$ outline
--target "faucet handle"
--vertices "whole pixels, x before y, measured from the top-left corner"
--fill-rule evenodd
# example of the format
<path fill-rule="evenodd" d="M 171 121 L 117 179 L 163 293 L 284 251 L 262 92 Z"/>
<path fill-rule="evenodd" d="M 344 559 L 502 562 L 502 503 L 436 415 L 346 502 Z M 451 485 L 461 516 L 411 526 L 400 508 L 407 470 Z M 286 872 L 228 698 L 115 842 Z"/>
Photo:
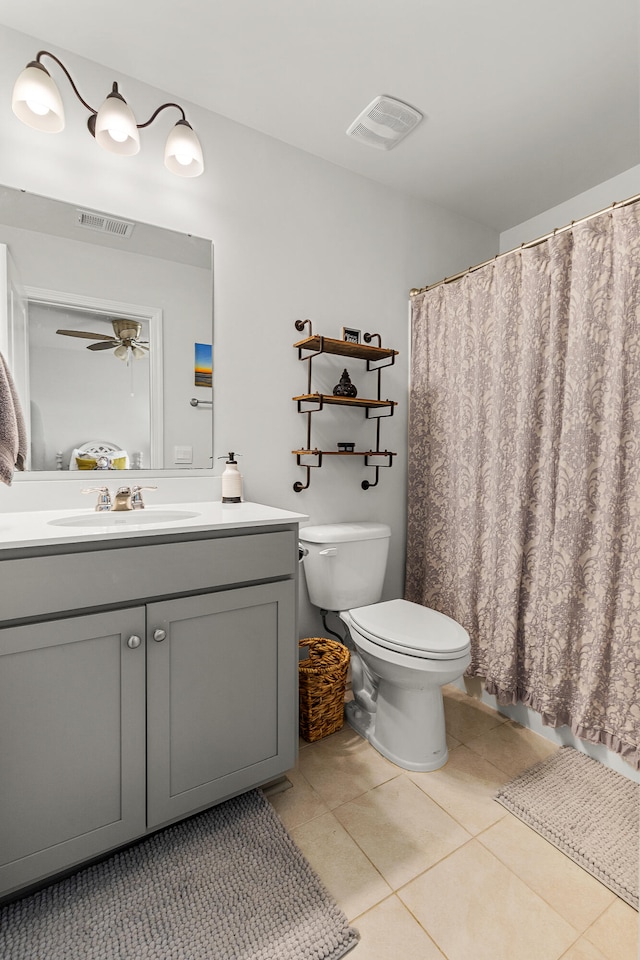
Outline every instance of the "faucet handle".
<path fill-rule="evenodd" d="M 132 488 L 132 496 L 131 501 L 132 509 L 143 509 L 145 506 L 142 495 L 142 490 L 156 490 L 158 486 L 150 486 L 134 485 Z"/>
<path fill-rule="evenodd" d="M 101 487 L 96 487 L 86 488 L 81 490 L 82 494 L 94 493 L 98 493 L 98 498 L 95 510 L 98 512 L 110 511 L 112 504 L 111 494 L 107 486 L 103 486 Z"/>

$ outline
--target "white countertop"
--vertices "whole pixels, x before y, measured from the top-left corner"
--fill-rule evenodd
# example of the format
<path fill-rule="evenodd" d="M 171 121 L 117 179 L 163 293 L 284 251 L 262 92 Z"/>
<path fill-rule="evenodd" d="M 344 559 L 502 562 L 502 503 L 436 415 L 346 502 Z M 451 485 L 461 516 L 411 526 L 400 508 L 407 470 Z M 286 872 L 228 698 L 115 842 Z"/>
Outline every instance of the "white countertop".
<path fill-rule="evenodd" d="M 81 509 L 51 510 L 5 513 L 0 513 L 0 552 L 10 549 L 73 543 L 91 543 L 203 531 L 295 523 L 308 519 L 305 515 L 250 502 L 231 504 L 206 501 L 147 505 L 144 510 L 118 513 L 110 511 L 102 525 L 99 520 L 102 515 L 93 510 Z M 86 516 L 89 526 L 64 526 L 61 521 L 70 520 L 76 523 Z M 162 513 L 182 514 L 174 520 L 162 519 Z M 157 521 L 150 522 L 153 513 L 158 513 Z"/>

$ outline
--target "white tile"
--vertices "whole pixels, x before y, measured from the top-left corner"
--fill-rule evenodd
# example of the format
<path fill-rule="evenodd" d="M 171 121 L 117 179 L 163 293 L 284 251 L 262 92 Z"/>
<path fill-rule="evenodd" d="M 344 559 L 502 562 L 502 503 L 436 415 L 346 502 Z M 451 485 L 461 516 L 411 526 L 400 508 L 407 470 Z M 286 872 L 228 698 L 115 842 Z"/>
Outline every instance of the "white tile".
<path fill-rule="evenodd" d="M 392 890 L 354 841 L 330 812 L 290 831 L 293 839 L 343 911 L 350 920 L 367 910 L 391 894 Z"/>
<path fill-rule="evenodd" d="M 639 955 L 638 946 L 638 912 L 620 899 L 616 899 L 613 903 L 584 934 L 584 939 L 599 949 L 607 960 L 637 960 Z"/>
<path fill-rule="evenodd" d="M 480 842 L 546 901 L 577 930 L 582 934 L 616 898 L 612 892 L 558 849 L 508 812 L 505 817 L 479 837 Z"/>
<path fill-rule="evenodd" d="M 334 810 L 335 815 L 377 868 L 392 888 L 396 889 L 469 840 L 471 836 L 423 792 L 406 775 L 400 775 Z"/>
<path fill-rule="evenodd" d="M 508 720 L 478 736 L 465 741 L 467 746 L 476 753 L 493 764 L 511 777 L 516 776 L 531 766 L 560 749 L 557 745 L 528 729 Z"/>
<path fill-rule="evenodd" d="M 383 757 L 365 740 L 346 724 L 342 730 L 300 752 L 298 764 L 298 769 L 316 792 L 331 809 L 362 794 L 397 775 L 399 768 Z"/>
<path fill-rule="evenodd" d="M 449 960 L 507 960 L 512 957 L 522 960 L 557 960 L 577 939 L 578 933 L 546 903 L 478 842 L 474 839 L 400 890 L 398 895 Z"/>
<path fill-rule="evenodd" d="M 463 745 L 449 752 L 449 758 L 445 766 L 436 771 L 423 773 L 408 773 L 409 777 L 428 795 L 432 798 L 473 835 L 478 833 L 505 816 L 506 811 L 493 799 L 499 788 L 510 779 L 508 775 Z"/>
<path fill-rule="evenodd" d="M 396 957 L 400 960 L 445 960 L 443 955 L 412 915 L 396 897 L 392 896 L 353 921 L 353 926 L 359 931 L 361 939 L 357 946 L 347 955 L 354 960 L 391 960 Z"/>

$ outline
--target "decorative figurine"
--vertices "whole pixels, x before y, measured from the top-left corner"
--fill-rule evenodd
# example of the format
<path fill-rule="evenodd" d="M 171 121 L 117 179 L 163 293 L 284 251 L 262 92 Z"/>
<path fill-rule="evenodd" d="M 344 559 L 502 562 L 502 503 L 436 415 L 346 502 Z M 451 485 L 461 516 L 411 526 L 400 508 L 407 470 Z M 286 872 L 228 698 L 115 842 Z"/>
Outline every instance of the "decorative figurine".
<path fill-rule="evenodd" d="M 340 397 L 357 397 L 357 388 L 352 383 L 347 370 L 344 369 L 339 382 L 333 389 L 333 395 Z"/>

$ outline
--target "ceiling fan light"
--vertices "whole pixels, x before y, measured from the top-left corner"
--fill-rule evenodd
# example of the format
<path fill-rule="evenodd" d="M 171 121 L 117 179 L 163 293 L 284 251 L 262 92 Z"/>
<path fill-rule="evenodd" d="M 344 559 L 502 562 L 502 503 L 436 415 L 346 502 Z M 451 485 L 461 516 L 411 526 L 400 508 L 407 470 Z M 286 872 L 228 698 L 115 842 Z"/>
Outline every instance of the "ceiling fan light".
<path fill-rule="evenodd" d="M 144 350 L 138 346 L 135 345 L 131 348 L 134 359 L 140 359 L 145 357 L 146 355 Z"/>
<path fill-rule="evenodd" d="M 12 98 L 12 108 L 15 115 L 25 124 L 35 129 L 45 132 L 60 132 L 65 126 L 64 108 L 58 88 L 48 72 L 38 61 L 32 61 L 19 75 L 14 86 Z"/>
<path fill-rule="evenodd" d="M 170 132 L 165 145 L 164 160 L 165 165 L 170 172 L 183 177 L 195 177 L 201 175 L 204 170 L 202 147 L 198 138 L 189 123 L 185 120 L 179 120 Z"/>
<path fill-rule="evenodd" d="M 123 344 L 122 344 L 115 348 L 114 352 L 114 356 L 118 358 L 119 360 L 126 361 L 128 357 L 128 348 Z"/>
<path fill-rule="evenodd" d="M 130 156 L 137 154 L 140 149 L 140 142 L 139 133 L 134 116 L 129 106 L 116 89 L 114 89 L 107 97 L 95 116 L 95 138 L 99 145 L 108 151 L 119 155 Z"/>

